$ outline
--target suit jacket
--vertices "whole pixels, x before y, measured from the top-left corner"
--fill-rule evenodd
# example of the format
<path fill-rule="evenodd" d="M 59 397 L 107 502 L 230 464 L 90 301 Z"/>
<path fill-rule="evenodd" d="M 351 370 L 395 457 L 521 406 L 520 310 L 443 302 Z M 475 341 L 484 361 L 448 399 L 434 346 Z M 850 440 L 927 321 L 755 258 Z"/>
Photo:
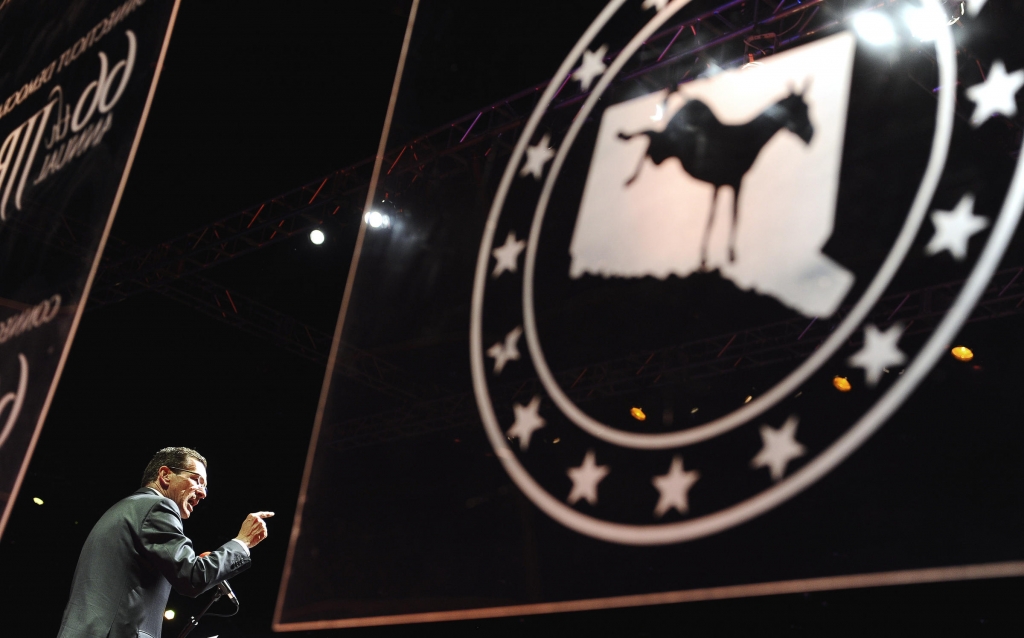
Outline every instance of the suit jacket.
<path fill-rule="evenodd" d="M 190 540 L 184 535 L 178 506 L 171 500 L 145 487 L 111 507 L 100 519 L 89 534 L 80 556 L 58 638 L 160 638 L 163 616 L 171 588 L 187 596 L 195 597 L 222 581 L 246 570 L 251 564 L 246 550 L 238 543 L 231 540 L 204 558 L 197 557 Z"/>

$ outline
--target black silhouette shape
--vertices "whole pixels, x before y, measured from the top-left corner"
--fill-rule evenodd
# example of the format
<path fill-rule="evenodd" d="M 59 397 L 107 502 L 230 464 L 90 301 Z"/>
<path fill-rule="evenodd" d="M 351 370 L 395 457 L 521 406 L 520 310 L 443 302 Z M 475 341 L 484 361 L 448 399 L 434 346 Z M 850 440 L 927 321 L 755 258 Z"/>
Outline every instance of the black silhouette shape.
<path fill-rule="evenodd" d="M 765 144 L 782 128 L 788 129 L 809 145 L 814 130 L 808 116 L 808 107 L 803 98 L 806 87 L 800 92 L 791 91 L 789 95 L 766 109 L 751 121 L 741 125 L 723 125 L 704 102 L 694 99 L 687 101 L 681 109 L 674 114 L 663 132 L 649 130 L 631 134 L 619 133 L 619 139 L 629 140 L 638 135 L 647 135 L 650 145 L 632 177 L 626 182 L 627 186 L 632 184 L 638 176 L 647 157 L 657 166 L 670 157 L 679 159 L 685 171 L 695 178 L 712 184 L 715 188 L 701 249 L 701 268 L 706 268 L 708 242 L 714 216 L 718 192 L 722 186 L 731 186 L 734 192 L 733 213 L 729 239 L 729 261 L 735 262 L 735 238 L 738 215 L 738 203 L 742 180 Z"/>

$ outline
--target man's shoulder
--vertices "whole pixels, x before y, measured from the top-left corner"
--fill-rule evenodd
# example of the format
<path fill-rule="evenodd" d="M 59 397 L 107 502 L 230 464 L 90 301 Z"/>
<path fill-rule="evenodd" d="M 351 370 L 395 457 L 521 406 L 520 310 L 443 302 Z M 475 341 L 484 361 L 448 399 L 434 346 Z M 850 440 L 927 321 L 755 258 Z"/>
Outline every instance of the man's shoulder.
<path fill-rule="evenodd" d="M 135 505 L 133 506 L 144 505 L 151 505 L 155 502 L 168 499 L 151 488 L 143 487 L 135 491 L 135 492 L 119 501 L 118 504 Z"/>
<path fill-rule="evenodd" d="M 122 499 L 109 508 L 106 515 L 113 516 L 125 515 L 130 513 L 140 516 L 144 516 L 154 509 L 176 512 L 173 501 L 148 488 L 141 488 L 132 494 Z"/>

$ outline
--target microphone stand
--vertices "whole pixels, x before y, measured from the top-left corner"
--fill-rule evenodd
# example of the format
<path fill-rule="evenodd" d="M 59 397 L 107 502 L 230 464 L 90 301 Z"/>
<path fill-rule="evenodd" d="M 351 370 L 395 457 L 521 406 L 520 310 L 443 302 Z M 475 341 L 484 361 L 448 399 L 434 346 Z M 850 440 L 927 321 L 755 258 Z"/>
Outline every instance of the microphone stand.
<path fill-rule="evenodd" d="M 182 630 L 178 637 L 179 638 L 185 638 L 191 631 L 197 627 L 200 619 L 205 615 L 209 608 L 223 596 L 223 594 L 219 588 L 215 588 L 213 597 L 210 600 L 197 616 L 191 618 L 189 623 Z"/>

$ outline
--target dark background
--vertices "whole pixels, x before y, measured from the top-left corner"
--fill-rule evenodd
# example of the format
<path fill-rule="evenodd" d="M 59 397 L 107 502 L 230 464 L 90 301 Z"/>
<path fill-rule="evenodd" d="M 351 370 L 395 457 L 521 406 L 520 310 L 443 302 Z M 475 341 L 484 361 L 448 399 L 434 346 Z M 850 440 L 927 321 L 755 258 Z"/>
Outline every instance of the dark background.
<path fill-rule="evenodd" d="M 324 368 L 279 350 L 152 292 L 85 314 L 42 436 L 0 547 L 0 606 L 13 635 L 55 635 L 79 550 L 92 524 L 112 503 L 135 488 L 145 462 L 158 447 L 188 444 L 207 456 L 213 491 L 185 527 L 199 550 L 212 549 L 235 535 L 245 513 L 263 508 L 276 511 L 270 538 L 254 550 L 253 568 L 233 583 L 244 608 L 231 620 L 209 619 L 192 636 L 270 636 L 269 627 Z M 405 1 L 271 3 L 185 0 L 181 8 L 155 102 L 112 234 L 131 245 L 150 246 L 290 189 L 375 153 L 409 7 Z M 356 635 L 480 634 L 521 635 L 543 631 L 574 631 L 610 635 L 654 635 L 668 631 L 715 635 L 751 633 L 810 635 L 846 629 L 887 633 L 947 629 L 961 633 L 1003 633 L 1020 626 L 1021 579 L 796 595 L 550 616 L 355 630 Z M 495 16 L 490 24 L 467 23 L 467 0 L 450 3 L 449 28 L 438 38 L 436 55 L 409 60 L 438 79 L 422 110 L 396 123 L 396 133 L 424 131 L 547 78 L 571 44 L 603 3 L 543 5 L 557 31 L 536 26 L 532 5 Z M 231 263 L 212 275 L 320 329 L 332 331 L 344 286 L 352 236 L 343 236 L 317 248 L 301 236 Z M 174 636 L 202 603 L 173 596 L 169 605 L 179 617 L 165 624 L 165 636 Z M 979 398 L 1013 392 L 1015 378 L 1001 384 L 973 382 Z M 1001 324 L 998 335 L 1014 335 L 1020 319 Z M 532 43 L 535 60 L 516 47 L 526 38 Z M 1009 352 L 1000 369 L 1013 371 Z"/>

